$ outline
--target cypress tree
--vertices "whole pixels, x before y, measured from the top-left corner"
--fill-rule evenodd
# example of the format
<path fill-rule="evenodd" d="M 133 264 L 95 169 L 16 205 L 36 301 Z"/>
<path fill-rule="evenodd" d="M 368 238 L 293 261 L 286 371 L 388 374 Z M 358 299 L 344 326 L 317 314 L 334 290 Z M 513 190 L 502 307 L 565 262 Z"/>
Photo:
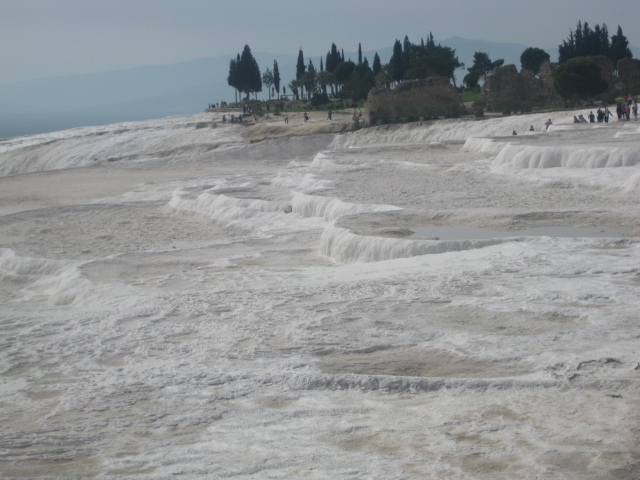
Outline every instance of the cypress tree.
<path fill-rule="evenodd" d="M 236 102 L 238 98 L 238 92 L 240 89 L 239 75 L 238 72 L 240 60 L 240 55 L 238 54 L 236 59 L 230 59 L 229 72 L 227 79 L 228 85 L 234 88 Z"/>
<path fill-rule="evenodd" d="M 403 44 L 402 58 L 403 68 L 403 72 L 407 72 L 411 67 L 411 49 L 412 45 L 407 36 L 406 35 Z"/>
<path fill-rule="evenodd" d="M 304 58 L 302 48 L 300 48 L 299 51 L 296 67 L 296 79 L 299 80 L 303 78 L 305 73 L 305 69 Z"/>
<path fill-rule="evenodd" d="M 325 66 L 326 70 L 332 73 L 338 65 L 343 61 L 334 42 L 329 53 L 328 51 Z"/>
<path fill-rule="evenodd" d="M 403 58 L 402 45 L 399 40 L 396 40 L 393 49 L 393 53 L 389 63 L 391 64 L 392 76 L 393 80 L 397 82 L 403 81 L 404 77 Z"/>
<path fill-rule="evenodd" d="M 431 31 L 428 38 L 427 39 L 426 47 L 431 48 L 435 47 L 434 37 L 433 36 L 432 32 Z"/>
<path fill-rule="evenodd" d="M 316 84 L 316 70 L 313 64 L 311 58 L 308 65 L 307 71 L 304 77 L 304 85 L 307 90 L 307 94 L 310 99 L 311 92 L 314 88 Z"/>
<path fill-rule="evenodd" d="M 245 45 L 244 49 L 240 57 L 239 65 L 237 69 L 240 87 L 239 89 L 249 97 L 250 93 L 256 93 L 262 90 L 262 81 L 258 64 L 252 54 L 249 46 Z"/>
<path fill-rule="evenodd" d="M 563 41 L 559 48 L 559 62 L 562 63 L 570 59 L 578 57 L 604 55 L 610 57 L 614 62 L 617 62 L 616 54 L 613 53 L 613 44 L 610 42 L 606 23 L 601 26 L 596 25 L 592 31 L 587 22 L 583 24 L 579 20 L 575 32 L 571 31 L 568 39 Z M 611 41 L 617 41 L 617 35 L 611 37 Z"/>
<path fill-rule="evenodd" d="M 378 74 L 381 70 L 382 68 L 380 58 L 377 52 L 376 52 L 374 56 L 373 64 L 372 68 L 374 76 Z"/>
<path fill-rule="evenodd" d="M 362 62 L 354 67 L 350 75 L 345 84 L 346 93 L 355 100 L 366 99 L 369 90 L 375 86 L 375 79 L 372 70 Z"/>
<path fill-rule="evenodd" d="M 361 43 L 359 43 L 358 50 L 358 64 L 362 63 L 362 54 Z"/>
<path fill-rule="evenodd" d="M 622 30 L 620 26 L 618 26 L 617 34 L 612 36 L 611 39 L 610 56 L 614 62 L 617 70 L 617 64 L 618 60 L 628 57 L 634 57 L 628 46 L 629 44 L 628 40 L 623 34 Z"/>
<path fill-rule="evenodd" d="M 274 85 L 276 92 L 279 96 L 280 90 L 280 76 L 277 61 L 274 59 L 273 75 L 274 79 Z"/>

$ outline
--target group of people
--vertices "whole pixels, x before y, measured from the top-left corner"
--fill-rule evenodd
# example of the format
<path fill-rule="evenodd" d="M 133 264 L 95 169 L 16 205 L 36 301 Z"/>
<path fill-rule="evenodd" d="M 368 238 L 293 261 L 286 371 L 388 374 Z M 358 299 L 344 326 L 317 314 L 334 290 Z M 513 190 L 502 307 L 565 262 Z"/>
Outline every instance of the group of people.
<path fill-rule="evenodd" d="M 327 120 L 332 120 L 332 111 L 330 108 L 327 113 Z M 303 117 L 303 119 L 305 123 L 309 120 L 309 116 L 307 112 L 304 112 Z M 287 123 L 289 122 L 289 117 L 287 112 L 285 112 L 284 118 L 284 122 Z"/>
<path fill-rule="evenodd" d="M 242 124 L 243 122 L 243 116 L 239 114 L 236 118 L 232 112 L 230 115 L 229 122 L 232 123 L 238 123 Z M 223 124 L 227 122 L 227 117 L 225 113 L 222 118 L 222 122 Z"/>
<path fill-rule="evenodd" d="M 216 103 L 209 103 L 208 105 L 208 109 L 223 108 L 226 106 L 227 106 L 227 102 L 223 101 Z"/>
<path fill-rule="evenodd" d="M 630 96 L 628 96 L 627 101 L 618 103 L 616 107 L 616 112 L 618 120 L 625 120 L 629 121 L 632 115 L 636 121 L 638 117 L 638 106 L 636 101 Z M 583 115 L 574 116 L 573 123 L 608 123 L 611 116 L 613 115 L 606 105 L 602 108 L 599 108 L 595 114 L 591 110 L 586 119 Z"/>
<path fill-rule="evenodd" d="M 625 120 L 629 121 L 632 114 L 634 116 L 634 120 L 637 120 L 638 114 L 638 108 L 637 101 L 629 95 L 624 103 L 622 102 L 618 103 L 616 108 L 616 112 L 619 120 Z"/>
<path fill-rule="evenodd" d="M 592 110 L 587 116 L 588 120 L 581 114 L 577 116 L 574 116 L 573 123 L 609 123 L 609 118 L 613 115 L 605 105 L 604 109 L 599 108 L 595 115 Z"/>

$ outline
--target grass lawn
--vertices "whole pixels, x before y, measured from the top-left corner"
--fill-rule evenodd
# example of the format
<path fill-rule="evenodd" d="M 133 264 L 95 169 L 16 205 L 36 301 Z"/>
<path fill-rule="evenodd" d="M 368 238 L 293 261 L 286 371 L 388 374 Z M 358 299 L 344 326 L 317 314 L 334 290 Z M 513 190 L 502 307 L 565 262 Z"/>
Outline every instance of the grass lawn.
<path fill-rule="evenodd" d="M 461 95 L 463 102 L 473 102 L 478 100 L 480 96 L 480 92 L 470 91 L 471 90 L 467 90 L 463 92 L 462 91 Z"/>

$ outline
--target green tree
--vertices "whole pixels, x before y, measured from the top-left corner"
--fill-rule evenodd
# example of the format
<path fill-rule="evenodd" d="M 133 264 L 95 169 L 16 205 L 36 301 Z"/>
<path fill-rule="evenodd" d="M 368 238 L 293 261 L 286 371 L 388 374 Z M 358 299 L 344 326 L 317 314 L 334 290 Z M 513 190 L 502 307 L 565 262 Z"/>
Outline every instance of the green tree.
<path fill-rule="evenodd" d="M 256 94 L 262 90 L 262 83 L 259 66 L 252 54 L 249 46 L 246 44 L 240 57 L 240 61 L 237 70 L 240 81 L 240 90 L 246 94 L 247 98 L 249 98 L 250 92 Z"/>
<path fill-rule="evenodd" d="M 342 62 L 338 65 L 333 73 L 335 80 L 337 85 L 344 85 L 349 79 L 354 70 L 355 66 L 356 66 L 354 62 L 350 61 L 345 61 L 347 62 Z"/>
<path fill-rule="evenodd" d="M 252 54 L 249 46 L 245 45 L 242 54 L 238 54 L 235 60 L 231 59 L 230 63 L 229 74 L 227 80 L 229 85 L 236 89 L 239 92 L 245 92 L 247 99 L 251 93 L 256 94 L 262 90 L 262 80 L 259 67 L 255 59 Z"/>
<path fill-rule="evenodd" d="M 292 79 L 288 86 L 290 90 L 295 97 L 296 100 L 299 100 L 299 87 L 301 86 L 302 82 L 303 81 L 296 79 Z M 284 89 L 283 87 L 283 91 L 284 93 Z"/>
<path fill-rule="evenodd" d="M 596 55 L 609 56 L 611 52 L 610 51 L 610 43 L 607 26 L 603 23 L 601 28 L 597 23 L 594 29 L 593 34 L 590 40 L 590 45 L 592 50 Z"/>
<path fill-rule="evenodd" d="M 522 68 L 529 70 L 535 74 L 533 75 L 538 75 L 542 64 L 550 60 L 550 55 L 542 49 L 538 48 L 530 47 L 525 50 L 522 54 L 520 58 Z"/>
<path fill-rule="evenodd" d="M 359 64 L 363 62 L 362 56 L 362 52 L 361 43 L 359 43 L 358 48 L 358 64 Z"/>
<path fill-rule="evenodd" d="M 434 38 L 432 33 L 431 31 L 429 35 L 427 38 L 426 47 L 435 47 L 435 43 Z"/>
<path fill-rule="evenodd" d="M 410 68 L 404 72 L 405 79 L 417 79 L 426 78 L 434 76 L 443 76 L 450 79 L 455 83 L 454 71 L 462 65 L 455 54 L 455 50 L 448 47 L 437 45 L 433 41 L 433 35 L 429 36 L 425 45 L 412 45 L 410 49 Z"/>
<path fill-rule="evenodd" d="M 500 66 L 504 63 L 504 60 L 502 59 L 492 62 L 488 54 L 484 52 L 474 52 L 474 58 L 473 65 L 466 70 L 471 73 L 477 73 L 486 81 L 488 75 L 496 68 Z"/>
<path fill-rule="evenodd" d="M 393 81 L 393 77 L 391 71 L 391 64 L 385 64 L 378 73 L 375 77 L 375 85 L 378 87 L 384 87 L 388 89 L 390 88 Z"/>
<path fill-rule="evenodd" d="M 378 74 L 382 68 L 380 58 L 377 52 L 376 52 L 374 56 L 373 64 L 372 68 L 374 75 L 374 76 Z"/>
<path fill-rule="evenodd" d="M 478 88 L 479 84 L 480 74 L 477 72 L 472 72 L 468 74 L 464 77 L 463 81 L 467 88 L 472 90 Z"/>
<path fill-rule="evenodd" d="M 444 47 L 437 45 L 433 50 L 434 58 L 434 72 L 439 76 L 444 76 L 450 79 L 456 87 L 455 72 L 456 69 L 465 65 L 459 61 L 455 53 L 455 49 L 448 47 Z M 503 60 L 499 60 L 498 62 L 503 62 Z"/>
<path fill-rule="evenodd" d="M 297 60 L 296 69 L 296 79 L 302 79 L 304 76 L 306 68 L 305 66 L 303 52 L 301 48 L 300 47 Z"/>
<path fill-rule="evenodd" d="M 317 78 L 317 73 L 315 68 L 311 59 L 310 58 L 307 70 L 303 79 L 305 88 L 306 88 L 308 98 L 310 98 L 312 93 L 315 91 Z"/>
<path fill-rule="evenodd" d="M 300 90 L 300 94 L 304 99 L 304 79 L 306 71 L 306 67 L 304 63 L 304 57 L 302 49 L 300 47 L 297 60 L 296 69 L 296 80 L 298 80 L 298 87 Z M 296 99 L 298 99 L 298 95 L 296 93 Z"/>
<path fill-rule="evenodd" d="M 326 93 L 316 93 L 318 92 L 314 93 L 311 100 L 311 104 L 314 106 L 318 106 L 323 105 L 330 103 L 330 101 Z"/>
<path fill-rule="evenodd" d="M 575 32 L 570 30 L 569 38 L 559 45 L 559 62 L 562 63 L 570 59 L 579 57 L 600 55 L 611 56 L 611 48 L 606 23 L 601 26 L 597 25 L 593 30 L 586 21 L 583 25 L 579 20 Z"/>
<path fill-rule="evenodd" d="M 393 80 L 397 82 L 401 82 L 404 78 L 403 54 L 402 45 L 397 38 L 394 44 L 392 56 L 390 60 L 391 67 Z"/>
<path fill-rule="evenodd" d="M 274 80 L 273 73 L 268 67 L 264 73 L 263 73 L 262 77 L 262 81 L 263 85 L 267 86 L 268 92 L 268 97 L 270 101 L 271 99 L 271 88 L 274 84 Z"/>
<path fill-rule="evenodd" d="M 404 76 L 404 79 L 409 79 L 405 76 L 407 72 L 411 67 L 412 45 L 407 36 L 405 35 L 402 48 L 402 60 Z"/>
<path fill-rule="evenodd" d="M 228 85 L 234 88 L 236 103 L 238 100 L 238 94 L 241 90 L 241 84 L 239 72 L 240 59 L 240 55 L 239 53 L 235 59 L 230 59 L 229 72 L 227 79 Z"/>
<path fill-rule="evenodd" d="M 331 86 L 332 94 L 333 92 L 333 88 L 332 86 L 334 82 L 333 74 L 326 70 L 317 73 L 316 79 L 319 84 L 322 91 L 325 95 L 327 92 L 327 85 Z"/>
<path fill-rule="evenodd" d="M 601 76 L 601 70 L 600 66 L 589 60 L 582 58 L 575 58 L 562 63 L 553 73 L 554 86 L 557 92 L 564 98 L 572 98 L 589 99 L 602 93 L 608 88 L 608 84 Z"/>
<path fill-rule="evenodd" d="M 371 69 L 363 63 L 354 66 L 352 73 L 345 84 L 345 94 L 357 101 L 357 100 L 366 99 L 369 91 L 375 86 L 375 78 Z"/>
<path fill-rule="evenodd" d="M 618 26 L 617 34 L 611 37 L 611 41 L 610 56 L 614 62 L 617 70 L 617 63 L 620 59 L 634 56 L 629 48 L 629 43 L 627 39 L 623 34 L 620 26 Z"/>
<path fill-rule="evenodd" d="M 280 91 L 280 83 L 281 79 L 277 62 L 274 58 L 273 75 L 273 77 L 275 90 L 279 97 Z"/>
<path fill-rule="evenodd" d="M 325 69 L 330 72 L 333 73 L 338 64 L 342 62 L 342 60 L 335 43 L 332 43 L 330 51 L 327 53 L 325 65 Z"/>

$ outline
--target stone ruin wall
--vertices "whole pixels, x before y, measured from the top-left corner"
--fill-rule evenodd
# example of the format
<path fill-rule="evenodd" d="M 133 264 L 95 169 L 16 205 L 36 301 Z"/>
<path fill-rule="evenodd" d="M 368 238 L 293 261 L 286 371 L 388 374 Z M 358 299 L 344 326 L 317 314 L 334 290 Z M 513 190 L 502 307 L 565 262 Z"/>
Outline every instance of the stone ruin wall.
<path fill-rule="evenodd" d="M 625 58 L 618 61 L 618 79 L 619 83 L 618 86 L 624 96 L 625 95 L 630 94 L 636 96 L 640 95 L 640 59 Z"/>
<path fill-rule="evenodd" d="M 488 110 L 493 111 L 501 111 L 504 101 L 530 102 L 537 104 L 544 104 L 553 101 L 562 101 L 553 86 L 553 73 L 558 65 L 546 61 L 541 67 L 540 72 L 537 78 L 528 70 L 517 71 L 516 65 L 506 65 L 495 69 L 483 86 L 481 91 L 480 100 L 485 102 Z M 640 95 L 640 60 L 626 58 L 618 61 L 618 75 L 616 79 L 614 63 L 610 58 L 603 56 L 596 56 L 586 58 L 600 66 L 602 77 L 612 88 L 618 88 L 625 94 L 629 93 L 633 95 Z"/>
<path fill-rule="evenodd" d="M 452 104 L 458 105 L 460 109 L 464 109 L 460 96 L 447 78 L 440 77 L 401 83 L 392 90 L 381 88 L 370 90 L 365 109 L 365 118 L 371 125 L 384 120 L 395 121 L 412 117 L 427 117 L 431 114 L 444 115 L 445 109 Z M 515 65 L 507 65 L 496 68 L 482 87 L 480 100 L 485 102 L 489 111 L 502 111 L 504 101 L 529 102 L 537 105 L 562 101 L 553 86 L 553 73 L 559 64 L 547 62 L 540 67 L 539 77 L 535 77 L 532 72 L 523 69 L 519 73 Z M 617 88 L 624 94 L 640 95 L 640 60 L 629 58 L 618 60 L 618 75 L 616 79 L 613 61 L 606 56 L 587 57 L 601 67 L 603 79 L 613 88 Z"/>
<path fill-rule="evenodd" d="M 501 111 L 505 102 L 530 102 L 534 104 L 543 104 L 553 100 L 558 100 L 559 97 L 553 88 L 552 75 L 553 69 L 551 65 L 547 63 L 541 67 L 539 78 L 535 77 L 531 71 L 525 70 L 518 72 L 515 65 L 506 65 L 495 69 L 484 84 L 481 91 L 480 100 L 484 101 L 489 111 Z"/>
<path fill-rule="evenodd" d="M 400 119 L 426 117 L 433 115 L 443 116 L 447 108 L 454 104 L 462 112 L 464 108 L 460 95 L 447 78 L 443 77 L 438 77 L 400 83 L 393 89 L 379 88 L 371 90 L 368 95 L 365 110 L 365 118 L 370 125 L 385 121 L 396 121 Z"/>

